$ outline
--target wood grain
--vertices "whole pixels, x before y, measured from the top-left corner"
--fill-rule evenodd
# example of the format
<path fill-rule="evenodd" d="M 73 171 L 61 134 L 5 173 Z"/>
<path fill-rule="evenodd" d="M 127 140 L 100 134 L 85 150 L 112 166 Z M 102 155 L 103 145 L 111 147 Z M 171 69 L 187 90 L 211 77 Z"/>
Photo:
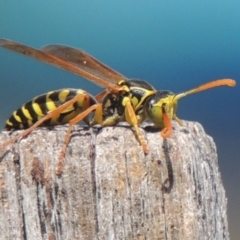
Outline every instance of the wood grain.
<path fill-rule="evenodd" d="M 163 140 L 160 134 L 147 125 L 144 132 L 150 150 L 149 154 L 145 156 L 131 128 L 124 124 L 116 127 L 90 128 L 75 126 L 72 135 L 67 151 L 63 173 L 60 177 L 55 174 L 59 155 L 68 126 L 62 126 L 51 129 L 45 128 L 38 128 L 27 137 L 8 147 L 0 153 L 0 239 L 65 239 L 133 239 L 175 239 L 179 240 L 212 239 L 220 240 L 229 238 L 226 210 L 226 197 L 218 167 L 216 148 L 212 138 L 207 136 L 200 124 L 191 122 L 184 122 L 185 127 L 181 127 L 175 124 L 172 136 L 168 139 Z M 0 137 L 0 144 L 9 138 L 9 132 L 3 132 Z"/>

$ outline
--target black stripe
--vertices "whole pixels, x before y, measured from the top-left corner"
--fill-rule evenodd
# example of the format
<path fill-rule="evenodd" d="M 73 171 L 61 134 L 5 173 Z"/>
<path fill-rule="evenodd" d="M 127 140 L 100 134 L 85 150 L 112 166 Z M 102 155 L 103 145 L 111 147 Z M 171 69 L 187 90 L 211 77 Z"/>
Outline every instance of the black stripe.
<path fill-rule="evenodd" d="M 53 102 L 54 100 L 55 105 L 58 107 L 70 100 L 76 96 L 76 91 L 73 91 L 69 90 L 69 92 L 64 101 L 60 101 L 60 100 L 59 96 L 62 91 L 66 91 L 64 90 L 60 90 L 58 91 L 57 91 L 49 95 L 49 97 Z M 74 110 L 70 112 L 65 113 L 61 113 L 59 116 L 58 121 L 59 123 L 63 122 L 63 121 L 65 117 L 66 116 L 72 113 L 73 112 L 74 112 Z M 75 107 L 74 104 L 73 106 Z"/>
<path fill-rule="evenodd" d="M 23 106 L 28 110 L 28 111 L 32 119 L 33 123 L 35 123 L 38 119 L 38 115 L 34 109 L 33 106 L 33 102 L 31 101 L 27 103 Z"/>
<path fill-rule="evenodd" d="M 22 123 L 20 123 L 15 119 L 13 115 L 11 116 L 10 117 L 7 121 L 5 127 L 6 130 L 17 129 L 21 128 L 20 127 L 20 124 Z M 12 123 L 12 125 L 10 125 L 7 123 L 8 121 Z"/>
<path fill-rule="evenodd" d="M 10 125 L 6 122 L 5 129 L 9 130 L 12 129 L 18 129 L 27 128 L 29 127 L 28 120 L 21 110 L 22 109 L 18 109 L 16 112 L 16 116 L 17 114 L 21 120 L 21 122 L 18 122 L 14 116 L 15 115 L 11 115 L 9 119 L 7 121 L 11 122 L 12 124 L 12 126 Z"/>
<path fill-rule="evenodd" d="M 24 114 L 21 108 L 20 108 L 16 111 L 16 115 L 18 115 L 20 117 L 21 121 L 20 125 L 21 123 L 23 126 L 23 128 L 28 128 L 29 127 L 28 120 L 28 119 Z"/>
<path fill-rule="evenodd" d="M 39 105 L 39 107 L 44 115 L 46 115 L 48 113 L 49 109 L 48 109 L 46 104 L 47 96 L 46 94 L 42 95 L 41 95 L 35 98 L 32 103 L 35 103 Z M 36 116 L 36 114 L 37 114 L 34 110 Z"/>
<path fill-rule="evenodd" d="M 56 107 L 59 107 L 63 102 L 62 103 L 59 99 L 59 94 L 63 91 L 56 91 L 52 92 L 52 93 L 48 95 L 48 98 L 53 102 L 54 102 Z M 45 100 L 45 104 L 47 102 L 47 98 Z M 45 96 L 47 97 L 47 95 Z"/>

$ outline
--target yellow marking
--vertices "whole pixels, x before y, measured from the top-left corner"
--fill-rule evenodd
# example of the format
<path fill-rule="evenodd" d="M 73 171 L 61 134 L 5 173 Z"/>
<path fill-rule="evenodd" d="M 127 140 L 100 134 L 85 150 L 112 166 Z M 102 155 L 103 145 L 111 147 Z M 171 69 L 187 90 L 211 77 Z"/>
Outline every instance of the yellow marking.
<path fill-rule="evenodd" d="M 104 105 L 105 108 L 106 106 L 106 108 L 110 106 L 111 106 L 111 102 L 108 98 L 106 102 Z"/>
<path fill-rule="evenodd" d="M 130 89 L 125 83 L 127 82 L 125 80 L 122 80 L 118 81 L 117 85 L 122 87 L 118 90 L 120 91 L 122 91 L 129 92 L 130 90 Z"/>
<path fill-rule="evenodd" d="M 139 89 L 141 91 L 145 90 L 143 91 L 145 91 L 144 95 L 145 96 L 141 98 L 139 102 L 138 101 L 137 97 L 136 100 L 136 104 L 134 101 L 134 106 L 137 108 L 142 105 L 143 101 L 148 97 L 154 94 L 156 92 L 152 90 L 147 90 L 143 88 L 139 87 L 135 87 L 135 89 Z"/>
<path fill-rule="evenodd" d="M 33 123 L 32 119 L 28 119 L 28 126 L 32 126 L 33 124 Z"/>
<path fill-rule="evenodd" d="M 77 94 L 82 94 L 87 93 L 85 91 L 81 90 L 77 90 Z"/>
<path fill-rule="evenodd" d="M 125 80 L 121 80 L 119 81 L 118 81 L 117 85 L 121 86 L 122 85 L 125 83 Z"/>
<path fill-rule="evenodd" d="M 136 97 L 132 97 L 131 100 L 131 101 L 135 108 L 136 108 L 137 105 L 139 105 L 139 102 L 137 98 Z"/>
<path fill-rule="evenodd" d="M 71 112 L 75 109 L 74 106 L 70 106 L 63 111 L 60 113 L 66 113 Z"/>
<path fill-rule="evenodd" d="M 41 117 L 44 116 L 44 115 L 39 105 L 40 104 L 34 103 L 34 99 L 32 105 L 33 109 L 37 115 Z"/>
<path fill-rule="evenodd" d="M 80 97 L 77 102 L 78 106 L 82 109 L 85 109 L 89 107 L 90 106 L 86 106 L 86 100 L 87 102 L 86 96 L 83 96 L 86 95 L 86 92 L 82 90 L 78 90 L 76 94 L 79 95 L 84 95 L 82 96 L 84 97 Z M 89 102 L 90 100 L 90 95 L 89 97 Z"/>
<path fill-rule="evenodd" d="M 20 123 L 21 122 L 22 122 L 21 118 L 17 115 L 17 111 L 15 111 L 14 110 L 13 115 L 16 121 Z"/>
<path fill-rule="evenodd" d="M 49 111 L 51 111 L 57 108 L 55 104 L 49 97 L 53 92 L 49 92 L 46 96 L 46 106 Z"/>
<path fill-rule="evenodd" d="M 129 98 L 128 97 L 124 97 L 122 101 L 122 106 L 123 104 L 124 108 L 129 100 Z"/>
<path fill-rule="evenodd" d="M 66 100 L 70 92 L 70 90 L 62 90 L 59 94 L 59 95 L 58 97 L 60 101 L 64 103 L 65 101 L 66 103 Z M 61 112 L 64 113 L 70 112 L 74 110 L 74 107 L 72 106 L 70 106 L 63 111 Z M 51 120 L 55 122 L 57 120 Z"/>
<path fill-rule="evenodd" d="M 32 118 L 27 108 L 24 107 L 26 106 L 22 106 L 21 109 L 26 118 L 32 120 Z"/>
<path fill-rule="evenodd" d="M 6 126 L 7 125 L 13 126 L 12 121 L 11 123 L 8 119 L 6 122 Z"/>
<path fill-rule="evenodd" d="M 70 90 L 62 90 L 59 94 L 59 99 L 61 102 L 65 102 L 67 97 L 69 94 Z"/>

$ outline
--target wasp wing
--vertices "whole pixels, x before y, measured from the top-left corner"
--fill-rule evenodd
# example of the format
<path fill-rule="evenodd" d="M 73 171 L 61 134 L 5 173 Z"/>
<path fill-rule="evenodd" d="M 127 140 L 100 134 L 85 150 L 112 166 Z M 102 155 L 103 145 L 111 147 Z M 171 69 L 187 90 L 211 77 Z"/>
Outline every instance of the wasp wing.
<path fill-rule="evenodd" d="M 36 59 L 40 61 L 54 66 L 74 73 L 91 81 L 96 84 L 114 91 L 119 90 L 115 83 L 118 81 L 126 78 L 122 75 L 116 72 L 107 66 L 101 63 L 86 53 L 80 50 L 64 46 L 54 45 L 47 46 L 40 50 L 30 47 L 20 43 L 5 39 L 0 39 L 0 46 L 13 51 Z M 64 53 L 60 54 L 61 50 L 65 51 Z M 82 55 L 77 58 L 77 54 Z M 109 69 L 110 73 L 106 73 Z"/>
<path fill-rule="evenodd" d="M 126 77 L 109 67 L 87 53 L 82 50 L 74 48 L 68 46 L 58 45 L 48 45 L 44 47 L 41 50 L 50 54 L 54 56 L 72 64 L 77 67 L 96 74 L 104 78 L 108 81 L 113 83 L 117 83 L 120 80 L 126 79 Z"/>

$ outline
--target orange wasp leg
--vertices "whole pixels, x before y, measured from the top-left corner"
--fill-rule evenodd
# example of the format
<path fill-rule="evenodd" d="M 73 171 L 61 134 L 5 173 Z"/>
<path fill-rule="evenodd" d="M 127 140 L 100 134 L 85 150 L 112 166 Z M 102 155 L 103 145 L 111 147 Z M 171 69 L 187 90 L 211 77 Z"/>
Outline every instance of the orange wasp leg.
<path fill-rule="evenodd" d="M 76 117 L 69 121 L 69 125 L 68 130 L 65 137 L 64 144 L 64 145 L 60 153 L 58 165 L 56 170 L 56 174 L 60 176 L 63 170 L 64 160 L 64 158 L 68 144 L 70 140 L 72 128 L 73 125 L 79 122 L 89 115 L 91 112 L 95 110 L 95 115 L 94 119 L 96 122 L 97 123 L 101 124 L 102 122 L 102 104 L 94 104 L 83 112 L 77 115 Z"/>
<path fill-rule="evenodd" d="M 149 152 L 147 144 L 144 138 L 141 133 L 139 128 L 139 124 L 135 113 L 133 107 L 132 109 L 131 101 L 129 100 L 127 100 L 125 105 L 126 105 L 125 113 L 126 119 L 127 122 L 134 127 L 137 137 L 139 141 L 142 146 L 144 153 L 147 154 Z"/>

